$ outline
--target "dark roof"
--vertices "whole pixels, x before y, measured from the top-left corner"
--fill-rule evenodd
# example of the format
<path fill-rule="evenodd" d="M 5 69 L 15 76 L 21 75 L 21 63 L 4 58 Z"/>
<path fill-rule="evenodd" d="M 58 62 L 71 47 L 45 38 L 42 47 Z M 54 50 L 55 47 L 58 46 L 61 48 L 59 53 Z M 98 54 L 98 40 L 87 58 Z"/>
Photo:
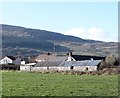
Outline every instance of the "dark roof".
<path fill-rule="evenodd" d="M 48 61 L 44 62 L 39 62 L 34 66 L 37 67 L 42 67 L 55 66 L 60 66 L 58 65 L 62 62 L 58 61 L 56 62 L 54 61 Z"/>
<path fill-rule="evenodd" d="M 72 55 L 72 56 L 76 61 L 85 60 L 91 60 L 91 58 L 94 60 L 101 60 L 105 59 L 105 57 L 95 56 L 83 55 Z"/>
<path fill-rule="evenodd" d="M 58 61 L 59 62 L 66 61 L 68 57 L 66 56 L 56 56 L 54 57 L 49 59 L 48 61 Z"/>
<path fill-rule="evenodd" d="M 47 59 L 52 58 L 56 56 L 54 55 L 42 54 L 39 55 L 39 57 L 38 55 L 36 59 L 39 60 L 49 60 Z"/>
<path fill-rule="evenodd" d="M 15 57 L 11 56 L 6 56 L 9 58 L 13 60 L 15 60 Z"/>
<path fill-rule="evenodd" d="M 56 61 L 54 62 L 59 61 L 66 61 L 68 57 L 66 56 L 62 56 L 50 55 L 42 54 L 44 55 L 40 55 L 35 59 L 39 60 L 52 61 Z"/>
<path fill-rule="evenodd" d="M 21 61 L 24 61 L 24 59 L 21 59 Z"/>
<path fill-rule="evenodd" d="M 51 61 L 39 62 L 34 66 L 37 67 L 42 67 L 55 66 L 96 66 L 102 61 L 100 60 L 86 60 L 84 61 L 62 61 L 64 62 L 59 61 L 55 62 L 56 61 Z"/>
<path fill-rule="evenodd" d="M 84 61 L 73 61 L 65 62 L 64 66 L 96 66 L 102 61 L 100 60 L 86 60 Z"/>

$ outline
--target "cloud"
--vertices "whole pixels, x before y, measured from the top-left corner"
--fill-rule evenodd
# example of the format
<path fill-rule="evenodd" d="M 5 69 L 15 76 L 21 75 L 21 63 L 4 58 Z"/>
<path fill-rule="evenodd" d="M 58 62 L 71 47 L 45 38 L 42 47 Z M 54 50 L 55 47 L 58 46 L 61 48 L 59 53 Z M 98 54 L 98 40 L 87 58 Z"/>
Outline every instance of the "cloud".
<path fill-rule="evenodd" d="M 85 39 L 99 40 L 102 41 L 111 42 L 109 41 L 117 42 L 117 36 L 113 34 L 111 34 L 107 32 L 100 28 L 92 27 L 91 27 L 87 29 L 83 28 L 74 28 L 63 33 L 66 35 L 70 35 L 78 37 Z"/>

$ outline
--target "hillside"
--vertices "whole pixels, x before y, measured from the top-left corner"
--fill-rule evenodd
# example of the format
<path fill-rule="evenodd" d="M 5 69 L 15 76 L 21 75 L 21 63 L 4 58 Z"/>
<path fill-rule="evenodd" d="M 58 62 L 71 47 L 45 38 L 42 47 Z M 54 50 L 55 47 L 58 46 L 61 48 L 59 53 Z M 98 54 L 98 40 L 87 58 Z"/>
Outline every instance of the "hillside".
<path fill-rule="evenodd" d="M 116 53 L 117 51 L 117 43 L 112 42 L 108 43 L 104 42 L 91 40 L 87 40 L 72 36 L 65 35 L 55 32 L 43 30 L 34 29 L 17 26 L 5 25 L 1 24 L 2 29 L 0 29 L 0 33 L 2 33 L 2 40 L 3 54 L 18 55 L 16 54 L 22 55 L 22 54 L 26 55 L 30 54 L 32 55 L 36 55 L 41 52 L 46 51 L 57 52 L 61 52 L 63 53 L 69 51 L 67 50 L 71 50 L 74 52 L 78 54 L 83 54 L 100 55 L 105 55 L 111 53 Z"/>

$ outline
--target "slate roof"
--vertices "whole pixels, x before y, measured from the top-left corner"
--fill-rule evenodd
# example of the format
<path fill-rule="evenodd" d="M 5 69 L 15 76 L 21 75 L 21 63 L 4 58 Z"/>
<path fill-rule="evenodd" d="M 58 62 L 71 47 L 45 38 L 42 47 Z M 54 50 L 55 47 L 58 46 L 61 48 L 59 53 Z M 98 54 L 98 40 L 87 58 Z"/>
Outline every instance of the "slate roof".
<path fill-rule="evenodd" d="M 12 56 L 6 56 L 12 60 L 16 60 L 16 58 Z"/>
<path fill-rule="evenodd" d="M 91 60 L 91 58 L 94 60 L 101 60 L 105 59 L 105 57 L 95 56 L 83 55 L 72 55 L 72 56 L 76 61 L 85 60 Z"/>
<path fill-rule="evenodd" d="M 100 60 L 86 60 L 84 61 L 73 61 L 65 62 L 64 66 L 96 66 L 102 61 Z"/>
<path fill-rule="evenodd" d="M 48 62 L 49 61 L 60 61 L 58 62 L 66 61 L 68 57 L 66 56 L 54 56 L 53 58 L 49 58 Z"/>
<path fill-rule="evenodd" d="M 17 60 L 15 59 L 20 58 L 22 62 L 23 61 L 25 60 L 19 56 L 20 57 L 16 57 L 5 55 L 7 56 L 0 57 L 0 60 L 6 57 L 10 58 L 12 60 Z"/>
<path fill-rule="evenodd" d="M 55 66 L 59 66 L 61 62 L 59 61 L 55 62 L 55 61 L 50 62 L 52 61 L 48 61 L 46 62 L 39 62 L 34 66 L 37 67 L 42 67 Z"/>
<path fill-rule="evenodd" d="M 35 59 L 39 60 L 52 61 L 66 61 L 68 57 L 66 56 L 62 56 L 50 55 L 42 54 L 44 55 L 40 55 Z"/>
<path fill-rule="evenodd" d="M 100 60 L 87 60 L 83 61 L 51 61 L 39 62 L 34 66 L 36 67 L 42 67 L 55 66 L 96 66 L 102 61 Z"/>

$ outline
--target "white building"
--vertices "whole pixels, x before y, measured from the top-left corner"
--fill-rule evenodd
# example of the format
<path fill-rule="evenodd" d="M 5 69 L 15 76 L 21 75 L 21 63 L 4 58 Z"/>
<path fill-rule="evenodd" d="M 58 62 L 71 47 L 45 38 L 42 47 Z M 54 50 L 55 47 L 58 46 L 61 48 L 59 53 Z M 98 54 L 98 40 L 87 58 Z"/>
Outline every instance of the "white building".
<path fill-rule="evenodd" d="M 13 64 L 18 65 L 25 64 L 25 61 L 23 60 L 19 57 L 16 58 L 12 56 L 6 56 L 0 60 L 0 64 Z"/>
<path fill-rule="evenodd" d="M 21 65 L 24 65 L 25 63 L 25 61 L 23 60 L 21 60 Z"/>
<path fill-rule="evenodd" d="M 6 56 L 0 60 L 0 64 L 13 64 L 15 60 L 16 59 L 12 56 Z"/>

